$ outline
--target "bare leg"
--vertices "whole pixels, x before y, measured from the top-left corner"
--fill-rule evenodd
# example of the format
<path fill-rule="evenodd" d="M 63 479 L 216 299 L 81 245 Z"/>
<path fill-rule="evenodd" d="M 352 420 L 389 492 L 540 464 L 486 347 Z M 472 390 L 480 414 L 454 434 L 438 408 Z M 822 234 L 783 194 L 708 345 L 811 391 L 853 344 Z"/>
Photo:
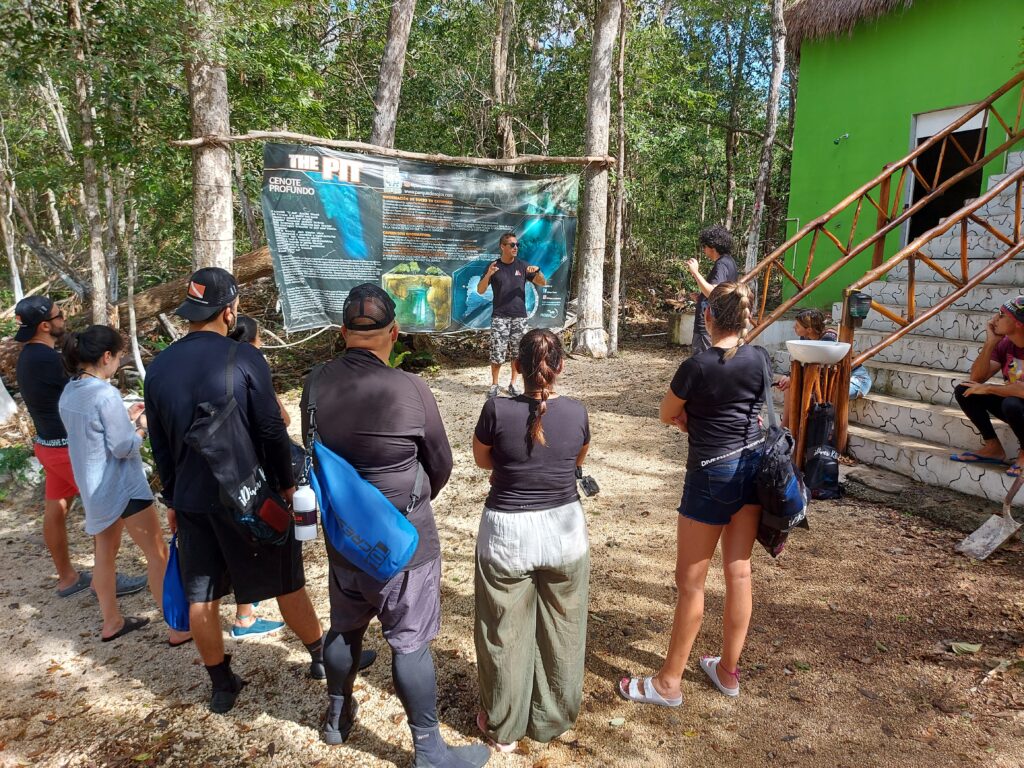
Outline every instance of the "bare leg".
<path fill-rule="evenodd" d="M 746 505 L 737 512 L 723 531 L 722 540 L 723 567 L 726 585 L 724 617 L 724 633 L 721 659 L 717 669 L 718 678 L 724 686 L 731 688 L 737 684 L 735 673 L 741 652 L 745 643 L 752 611 L 751 569 L 750 560 L 760 518 L 761 507 L 757 505 Z"/>
<path fill-rule="evenodd" d="M 92 580 L 92 586 L 97 596 L 103 618 L 101 637 L 112 637 L 124 627 L 124 618 L 120 612 L 116 594 L 116 557 L 120 546 L 123 527 L 123 522 L 119 519 L 94 537 L 94 568 Z"/>
<path fill-rule="evenodd" d="M 491 369 L 492 386 L 498 385 L 499 379 L 500 374 L 501 364 L 491 363 L 490 367 Z"/>
<path fill-rule="evenodd" d="M 220 600 L 203 603 L 191 603 L 189 607 L 189 613 L 191 632 L 204 665 L 209 666 L 216 666 L 224 661 L 224 651 L 223 636 L 220 620 Z"/>
<path fill-rule="evenodd" d="M 286 624 L 300 639 L 304 644 L 309 645 L 318 642 L 323 634 L 322 628 L 305 588 L 303 588 L 288 594 L 277 597 L 277 601 L 281 615 Z"/>
<path fill-rule="evenodd" d="M 677 553 L 676 580 L 678 595 L 669 647 L 662 667 L 652 680 L 655 688 L 663 697 L 674 698 L 680 695 L 680 685 L 693 644 L 702 622 L 704 607 L 704 590 L 708 568 L 724 526 L 705 525 L 680 515 L 677 521 Z"/>
<path fill-rule="evenodd" d="M 149 589 L 158 609 L 163 610 L 162 591 L 164 575 L 166 571 L 168 558 L 168 550 L 154 506 L 150 506 L 124 520 L 125 527 L 132 539 L 143 552 L 147 562 L 147 576 Z M 175 644 L 185 641 L 191 636 L 189 632 L 181 632 L 169 628 L 169 641 Z"/>
<path fill-rule="evenodd" d="M 44 513 L 43 532 L 44 540 L 56 568 L 58 576 L 58 589 L 64 589 L 76 583 L 79 577 L 78 571 L 74 568 L 70 561 L 66 523 L 67 513 L 72 499 L 46 499 L 44 506 Z"/>

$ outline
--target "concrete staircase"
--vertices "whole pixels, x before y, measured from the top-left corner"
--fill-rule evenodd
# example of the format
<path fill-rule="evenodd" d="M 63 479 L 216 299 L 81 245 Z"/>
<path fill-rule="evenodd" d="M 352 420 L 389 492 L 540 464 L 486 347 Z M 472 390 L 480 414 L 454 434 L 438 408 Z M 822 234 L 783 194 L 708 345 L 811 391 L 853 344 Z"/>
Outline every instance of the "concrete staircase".
<path fill-rule="evenodd" d="M 981 349 L 985 324 L 1003 302 L 1024 293 L 1024 256 L 1007 265 L 930 321 L 886 348 L 866 364 L 875 382 L 870 395 L 851 404 L 848 450 L 860 461 L 888 469 L 923 482 L 1002 502 L 1012 481 L 1000 467 L 950 462 L 950 453 L 977 448 L 981 439 L 957 406 L 953 397 L 954 385 L 969 378 L 970 367 Z M 905 307 L 908 286 L 906 261 L 891 271 L 886 281 L 871 284 L 863 291 L 888 307 Z M 971 274 L 976 274 L 1007 247 L 978 225 L 970 223 L 968 233 Z M 918 264 L 916 272 L 916 307 L 920 313 L 956 289 L 926 266 Z M 921 249 L 955 275 L 959 273 L 959 225 Z M 1012 186 L 980 210 L 978 215 L 1009 235 L 1012 231 L 1013 190 Z M 855 349 L 866 350 L 896 329 L 895 324 L 873 311 L 856 334 Z M 1007 426 L 995 420 L 996 431 L 1009 455 L 1014 456 L 1019 445 Z M 1024 151 L 1007 155 L 1007 173 L 1024 165 Z M 1005 177 L 1000 175 L 989 177 L 990 188 Z M 841 316 L 841 303 L 833 306 L 833 318 Z"/>

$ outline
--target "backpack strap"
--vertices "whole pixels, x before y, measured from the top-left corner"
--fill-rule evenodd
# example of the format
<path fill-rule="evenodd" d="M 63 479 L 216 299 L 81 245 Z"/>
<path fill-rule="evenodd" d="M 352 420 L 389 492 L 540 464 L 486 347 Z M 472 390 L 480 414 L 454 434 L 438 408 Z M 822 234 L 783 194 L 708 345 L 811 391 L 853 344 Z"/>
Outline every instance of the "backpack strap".
<path fill-rule="evenodd" d="M 773 376 L 767 360 L 767 353 L 764 349 L 759 347 L 760 350 L 765 353 L 764 368 L 764 372 L 763 397 L 767 408 L 768 416 L 768 426 L 773 427 L 778 425 L 771 395 L 771 387 Z"/>

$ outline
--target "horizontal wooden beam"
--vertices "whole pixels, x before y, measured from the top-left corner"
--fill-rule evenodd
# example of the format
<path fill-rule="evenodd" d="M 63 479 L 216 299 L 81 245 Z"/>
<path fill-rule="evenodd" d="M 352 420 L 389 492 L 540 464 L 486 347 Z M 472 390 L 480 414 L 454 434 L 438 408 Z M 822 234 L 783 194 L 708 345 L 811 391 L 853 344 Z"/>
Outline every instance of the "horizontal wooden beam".
<path fill-rule="evenodd" d="M 286 131 L 251 131 L 240 135 L 211 135 L 189 139 L 173 140 L 169 143 L 173 146 L 192 148 L 207 145 L 225 145 L 244 142 L 281 141 L 315 145 L 394 158 L 444 164 L 453 164 L 492 168 L 504 168 L 523 165 L 551 165 L 612 166 L 617 160 L 612 156 L 562 156 L 522 155 L 512 158 L 488 158 L 453 156 L 436 153 L 411 152 L 357 141 L 330 139 Z"/>

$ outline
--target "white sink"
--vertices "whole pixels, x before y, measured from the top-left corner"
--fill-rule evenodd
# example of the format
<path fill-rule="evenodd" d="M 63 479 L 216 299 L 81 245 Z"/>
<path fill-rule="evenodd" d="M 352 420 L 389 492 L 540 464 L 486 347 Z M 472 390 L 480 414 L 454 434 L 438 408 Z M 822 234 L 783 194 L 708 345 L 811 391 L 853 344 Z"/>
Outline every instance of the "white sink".
<path fill-rule="evenodd" d="M 785 343 L 793 360 L 805 364 L 812 363 L 830 365 L 840 362 L 850 351 L 850 344 L 841 342 L 802 340 L 790 340 Z"/>

